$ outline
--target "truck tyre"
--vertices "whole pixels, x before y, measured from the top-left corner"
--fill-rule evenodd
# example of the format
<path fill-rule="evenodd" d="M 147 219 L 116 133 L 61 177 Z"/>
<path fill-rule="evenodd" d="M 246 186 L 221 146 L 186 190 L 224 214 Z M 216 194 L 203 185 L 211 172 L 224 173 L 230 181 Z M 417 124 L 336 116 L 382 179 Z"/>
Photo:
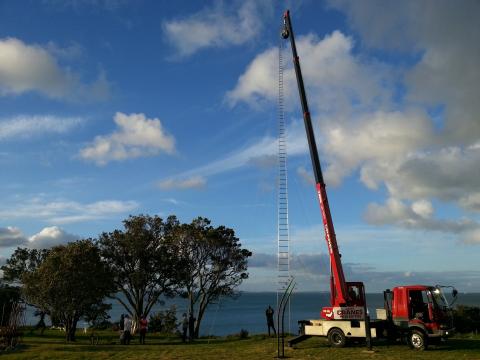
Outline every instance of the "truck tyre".
<path fill-rule="evenodd" d="M 340 348 L 344 347 L 346 343 L 346 339 L 345 335 L 341 329 L 337 328 L 332 328 L 328 333 L 328 341 L 331 346 L 336 348 Z"/>
<path fill-rule="evenodd" d="M 427 338 L 423 331 L 415 329 L 409 333 L 408 337 L 408 341 L 411 348 L 418 351 L 422 351 L 427 349 Z"/>

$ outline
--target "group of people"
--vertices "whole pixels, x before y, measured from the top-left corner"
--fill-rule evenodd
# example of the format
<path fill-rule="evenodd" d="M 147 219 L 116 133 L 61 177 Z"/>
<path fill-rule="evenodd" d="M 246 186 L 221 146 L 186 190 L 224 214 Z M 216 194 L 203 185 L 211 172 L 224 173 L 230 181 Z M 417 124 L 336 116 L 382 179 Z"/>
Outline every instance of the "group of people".
<path fill-rule="evenodd" d="M 129 345 L 132 337 L 133 322 L 131 318 L 128 314 L 122 314 L 120 318 L 119 324 L 120 332 L 120 343 L 124 345 Z M 139 325 L 139 338 L 140 344 L 145 344 L 145 340 L 148 327 L 148 321 L 145 316 L 140 318 L 138 325 Z"/>
<path fill-rule="evenodd" d="M 133 320 L 128 314 L 122 314 L 119 321 L 120 333 L 120 343 L 126 345 L 130 344 L 132 336 Z M 182 324 L 182 342 L 192 341 L 195 337 L 195 318 L 191 312 L 189 316 L 183 312 L 181 326 Z M 140 344 L 145 344 L 145 340 L 148 327 L 148 321 L 144 315 L 139 321 L 139 338 Z M 276 330 L 274 324 L 274 309 L 269 305 L 266 311 L 266 317 L 269 337 L 271 334 L 271 328 L 276 336 Z"/>
<path fill-rule="evenodd" d="M 182 342 L 186 342 L 187 340 L 192 341 L 195 337 L 195 320 L 196 320 L 192 313 L 187 317 L 187 313 L 183 313 L 182 318 Z"/>

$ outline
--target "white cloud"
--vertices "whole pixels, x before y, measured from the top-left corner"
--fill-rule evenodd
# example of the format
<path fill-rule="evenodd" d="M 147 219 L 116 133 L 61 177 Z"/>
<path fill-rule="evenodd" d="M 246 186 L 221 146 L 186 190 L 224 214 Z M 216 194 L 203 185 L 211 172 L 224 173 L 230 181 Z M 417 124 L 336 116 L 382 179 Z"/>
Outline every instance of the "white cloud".
<path fill-rule="evenodd" d="M 0 140 L 7 139 L 28 138 L 51 133 L 56 134 L 62 134 L 70 131 L 84 122 L 83 118 L 73 117 L 64 118 L 51 115 L 20 115 L 12 118 L 0 119 Z"/>
<path fill-rule="evenodd" d="M 474 192 L 476 193 L 471 193 L 467 194 L 461 198 L 460 198 L 459 202 L 462 207 L 466 209 L 475 211 L 480 212 L 480 192 Z"/>
<path fill-rule="evenodd" d="M 153 156 L 163 151 L 169 154 L 175 153 L 175 141 L 174 137 L 168 134 L 163 127 L 161 122 L 158 118 L 148 119 L 143 113 L 127 115 L 118 111 L 114 117 L 114 121 L 118 128 L 118 130 L 107 136 L 97 136 L 91 145 L 84 148 L 80 151 L 80 157 L 86 160 L 95 162 L 98 165 L 104 165 L 111 161 L 121 161 L 127 159 L 145 156 Z"/>
<path fill-rule="evenodd" d="M 458 235 L 461 242 L 472 244 L 480 244 L 480 225 L 478 222 L 468 219 L 453 220 L 434 218 L 432 204 L 426 200 L 422 200 L 414 202 L 409 205 L 399 199 L 389 198 L 384 205 L 373 203 L 369 204 L 365 213 L 365 218 L 367 222 L 376 225 L 395 225 L 404 228 L 443 232 Z"/>
<path fill-rule="evenodd" d="M 271 1 L 266 1 L 244 0 L 246 1 L 226 2 L 218 2 L 211 8 L 205 8 L 199 12 L 191 15 L 182 19 L 171 20 L 163 23 L 164 32 L 167 39 L 175 49 L 177 57 L 185 57 L 191 55 L 200 50 L 211 47 L 225 47 L 244 44 L 259 34 L 262 30 L 265 17 L 269 17 L 273 9 Z"/>
<path fill-rule="evenodd" d="M 406 73 L 406 82 L 409 100 L 413 102 L 423 102 L 432 106 L 445 105 L 445 136 L 461 144 L 478 141 L 480 126 L 478 119 L 480 108 L 477 95 L 480 89 L 480 73 L 477 66 L 480 61 L 480 47 L 474 45 L 480 36 L 480 26 L 477 20 L 480 9 L 480 3 L 474 0 L 458 2 L 443 0 L 433 2 L 408 0 L 400 2 L 386 0 L 380 10 L 378 1 L 367 1 L 359 2 L 347 0 L 331 1 L 332 5 L 343 11 L 348 15 L 350 23 L 360 34 L 365 44 L 372 47 L 394 51 L 410 52 L 420 56 L 420 60 Z M 428 18 L 420 17 L 414 14 L 428 14 Z M 375 16 L 380 11 L 383 16 Z"/>
<path fill-rule="evenodd" d="M 450 146 L 427 151 L 421 151 L 404 158 L 403 161 L 391 167 L 391 171 L 385 171 L 384 174 L 376 177 L 378 181 L 384 181 L 393 196 L 412 199 L 435 197 L 447 201 L 451 201 L 470 210 L 478 209 L 476 199 L 473 194 L 480 193 L 480 184 L 477 180 L 480 176 L 480 149 L 472 146 L 465 148 L 457 146 Z"/>
<path fill-rule="evenodd" d="M 181 180 L 175 179 L 168 179 L 158 182 L 158 187 L 164 190 L 168 190 L 179 189 L 181 190 L 186 189 L 195 189 L 204 188 L 206 184 L 206 179 L 200 176 L 195 176 L 190 178 Z"/>
<path fill-rule="evenodd" d="M 46 221 L 52 223 L 60 224 L 90 221 L 108 218 L 130 212 L 139 207 L 138 202 L 132 201 L 104 200 L 85 204 L 73 201 L 62 200 L 48 201 L 42 198 L 34 198 L 22 203 L 18 202 L 14 204 L 5 204 L 0 207 L 0 217 L 6 219 L 22 219 L 29 218 Z"/>
<path fill-rule="evenodd" d="M 51 247 L 80 239 L 79 237 L 68 233 L 64 230 L 56 226 L 46 227 L 39 232 L 27 238 L 19 228 L 9 226 L 5 228 L 0 228 L 0 248 L 19 247 L 26 247 L 38 249 L 50 248 Z"/>
<path fill-rule="evenodd" d="M 315 180 L 312 173 L 308 171 L 303 166 L 299 166 L 297 169 L 297 174 L 305 183 L 306 184 L 311 185 L 315 185 Z"/>
<path fill-rule="evenodd" d="M 69 68 L 60 66 L 57 60 L 49 50 L 49 46 L 29 45 L 16 38 L 5 38 L 0 40 L 0 95 L 17 95 L 32 91 L 38 92 L 48 97 L 56 99 L 81 100 L 105 100 L 109 95 L 109 84 L 102 72 L 96 81 L 90 84 L 85 84 L 79 79 L 79 75 L 73 72 Z"/>
<path fill-rule="evenodd" d="M 446 1 L 430 2 L 406 1 L 400 2 L 388 1 L 383 4 L 373 1 L 358 2 L 346 0 L 330 1 L 333 6 L 347 13 L 351 25 L 359 31 L 358 46 L 354 48 L 353 39 L 337 31 L 320 40 L 313 35 L 297 36 L 297 45 L 314 122 L 320 129 L 318 140 L 325 169 L 326 182 L 330 185 L 340 184 L 345 177 L 358 173 L 363 184 L 372 190 L 385 189 L 389 198 L 384 205 L 372 205 L 366 211 L 371 221 L 405 227 L 459 234 L 463 242 L 475 243 L 477 222 L 471 219 L 445 220 L 433 218 L 432 198 L 450 202 L 468 211 L 480 211 L 480 148 L 478 140 L 480 136 L 480 103 L 477 95 L 480 91 L 480 48 L 474 45 L 480 36 L 480 26 L 476 19 L 480 6 L 478 2 L 466 1 L 459 4 Z M 258 55 L 239 78 L 235 88 L 225 95 L 232 105 L 243 101 L 254 107 L 261 101 L 276 101 L 276 51 L 271 48 Z M 375 47 L 388 52 L 406 52 L 409 57 L 419 59 L 416 63 L 403 65 L 382 63 L 375 59 L 364 45 Z M 286 68 L 284 75 L 287 110 L 291 109 L 290 98 L 298 102 L 297 87 L 291 66 Z M 414 15 L 419 13 L 428 14 L 428 20 Z M 375 16 L 380 10 L 383 16 Z"/>
<path fill-rule="evenodd" d="M 330 123 L 322 129 L 325 133 L 323 147 L 324 151 L 328 156 L 329 164 L 326 170 L 326 178 L 329 184 L 335 185 L 340 183 L 342 179 L 356 169 L 360 168 L 362 181 L 368 187 L 373 189 L 377 188 L 379 183 L 391 174 L 395 177 L 399 166 L 417 149 L 432 142 L 433 130 L 428 118 L 425 114 L 419 111 L 410 110 L 402 112 L 391 112 L 379 111 L 363 115 L 348 124 L 342 123 Z"/>
<path fill-rule="evenodd" d="M 28 247 L 38 249 L 45 249 L 50 248 L 54 246 L 63 244 L 80 239 L 75 235 L 67 233 L 66 231 L 56 226 L 51 227 L 46 227 L 36 234 L 28 238 Z"/>
<path fill-rule="evenodd" d="M 27 239 L 26 238 L 23 234 L 19 228 L 9 226 L 5 228 L 0 228 L 0 248 L 7 247 L 14 247 L 24 245 Z"/>
<path fill-rule="evenodd" d="M 427 200 L 423 199 L 413 202 L 411 206 L 413 211 L 418 215 L 421 217 L 426 218 L 430 218 L 432 215 L 434 210 L 431 202 Z"/>
<path fill-rule="evenodd" d="M 199 177 L 203 178 L 248 166 L 272 167 L 273 159 L 277 156 L 278 148 L 278 139 L 271 136 L 265 136 L 248 145 L 206 165 L 200 166 L 180 174 L 167 181 L 176 182 L 180 182 L 193 177 Z M 302 121 L 293 121 L 288 127 L 286 131 L 286 136 L 288 139 L 288 154 L 292 156 L 306 153 L 308 149 L 305 136 L 300 136 L 305 132 Z"/>
<path fill-rule="evenodd" d="M 352 38 L 346 36 L 338 30 L 320 39 L 312 33 L 306 36 L 298 36 L 297 43 L 298 52 L 300 56 L 302 71 L 309 96 L 310 105 L 316 107 L 318 111 L 329 113 L 343 111 L 348 107 L 354 107 L 356 111 L 363 109 L 377 108 L 390 101 L 392 90 L 388 87 L 393 82 L 387 66 L 375 61 L 365 61 L 360 57 L 356 57 L 351 53 L 354 45 Z M 278 91 L 278 48 L 270 48 L 255 57 L 240 77 L 235 87 L 226 94 L 227 101 L 233 106 L 242 100 L 255 107 L 258 102 L 262 100 L 276 101 Z M 287 105 L 299 104 L 295 73 L 290 60 L 285 64 L 284 77 L 284 95 Z M 284 57 L 290 59 L 289 54 Z"/>
<path fill-rule="evenodd" d="M 244 101 L 253 107 L 256 107 L 258 102 L 265 98 L 272 101 L 278 94 L 277 84 L 278 72 L 278 49 L 272 48 L 256 56 L 254 60 L 249 65 L 243 74 L 239 78 L 236 87 L 227 93 L 227 100 L 231 105 L 235 105 L 238 101 Z"/>

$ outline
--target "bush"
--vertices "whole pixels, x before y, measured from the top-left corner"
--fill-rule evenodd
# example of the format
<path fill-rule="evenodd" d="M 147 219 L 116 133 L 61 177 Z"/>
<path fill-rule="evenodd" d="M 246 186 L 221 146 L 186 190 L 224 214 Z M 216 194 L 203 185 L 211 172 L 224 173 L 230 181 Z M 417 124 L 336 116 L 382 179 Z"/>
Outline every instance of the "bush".
<path fill-rule="evenodd" d="M 247 339 L 249 335 L 249 332 L 247 330 L 243 329 L 242 328 L 239 334 L 239 338 L 242 339 Z"/>
<path fill-rule="evenodd" d="M 241 329 L 239 333 L 236 333 L 231 335 L 227 335 L 227 339 L 248 339 L 249 335 L 249 334 L 248 330 L 244 329 Z"/>
<path fill-rule="evenodd" d="M 157 332 L 173 334 L 176 333 L 178 324 L 176 314 L 176 305 L 172 305 L 170 308 L 163 311 L 160 311 L 150 316 L 149 323 L 148 327 L 151 332 Z"/>
<path fill-rule="evenodd" d="M 456 330 L 461 333 L 478 332 L 480 329 L 480 307 L 475 307 L 462 305 L 458 305 L 454 311 L 454 322 Z"/>

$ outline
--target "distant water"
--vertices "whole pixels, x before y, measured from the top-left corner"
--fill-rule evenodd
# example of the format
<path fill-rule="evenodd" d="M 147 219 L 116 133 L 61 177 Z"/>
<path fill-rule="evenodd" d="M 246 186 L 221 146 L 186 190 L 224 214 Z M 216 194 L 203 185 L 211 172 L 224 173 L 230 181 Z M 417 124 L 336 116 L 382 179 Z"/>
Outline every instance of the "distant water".
<path fill-rule="evenodd" d="M 202 321 L 201 330 L 201 335 L 216 335 L 220 336 L 237 333 L 242 329 L 247 330 L 250 334 L 263 333 L 267 332 L 265 310 L 270 304 L 275 310 L 277 302 L 277 295 L 273 292 L 245 292 L 235 299 L 224 299 L 218 304 L 210 305 Z M 290 322 L 287 307 L 285 318 L 285 329 L 297 334 L 298 320 L 311 319 L 318 319 L 322 307 L 329 305 L 329 293 L 303 292 L 292 295 L 290 307 Z M 185 299 L 166 299 L 164 306 L 157 305 L 152 312 L 168 309 L 172 304 L 177 304 L 177 316 L 179 320 L 188 307 Z M 456 304 L 475 306 L 480 306 L 480 293 L 471 293 L 467 294 L 459 294 Z M 375 316 L 375 308 L 383 308 L 383 294 L 374 294 L 367 294 L 367 302 L 369 306 L 369 313 Z M 117 321 L 125 311 L 122 306 L 114 302 L 110 313 L 111 321 Z M 33 316 L 33 311 L 29 309 L 26 315 L 26 324 L 35 324 L 38 319 Z M 81 321 L 77 326 L 82 327 L 85 326 Z"/>

